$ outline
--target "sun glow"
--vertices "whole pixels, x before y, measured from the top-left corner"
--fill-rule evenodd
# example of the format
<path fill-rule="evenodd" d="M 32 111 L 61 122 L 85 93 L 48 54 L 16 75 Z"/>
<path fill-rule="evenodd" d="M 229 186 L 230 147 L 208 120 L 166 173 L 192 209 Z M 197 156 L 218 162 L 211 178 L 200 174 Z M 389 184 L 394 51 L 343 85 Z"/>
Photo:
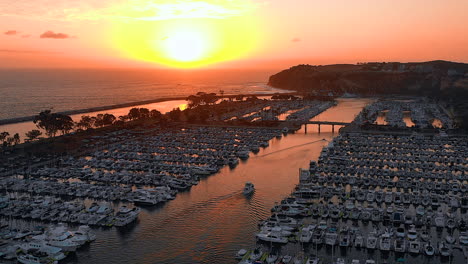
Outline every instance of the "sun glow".
<path fill-rule="evenodd" d="M 204 36 L 203 32 L 192 31 L 186 30 L 183 30 L 175 32 L 163 40 L 162 46 L 164 50 L 164 52 L 168 57 L 181 62 L 191 62 L 196 61 L 201 59 L 208 54 L 209 50 L 208 36 Z"/>
<path fill-rule="evenodd" d="M 135 21 L 116 24 L 111 32 L 111 40 L 113 45 L 124 57 L 176 68 L 195 68 L 225 61 L 239 59 L 249 55 L 257 48 L 260 35 L 256 29 L 256 22 L 254 18 L 243 16 L 245 17 L 232 17 L 224 19 L 203 18 L 174 19 L 159 21 Z"/>

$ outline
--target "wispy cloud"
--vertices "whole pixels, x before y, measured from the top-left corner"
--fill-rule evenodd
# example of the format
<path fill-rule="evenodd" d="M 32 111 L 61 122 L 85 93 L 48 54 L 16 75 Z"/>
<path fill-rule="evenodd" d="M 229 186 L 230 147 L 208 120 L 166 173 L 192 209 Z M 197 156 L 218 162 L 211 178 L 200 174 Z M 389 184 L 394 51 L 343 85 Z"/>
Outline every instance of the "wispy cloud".
<path fill-rule="evenodd" d="M 5 32 L 4 31 L 4 35 L 13 36 L 18 34 L 19 32 L 15 30 L 9 30 Z"/>
<path fill-rule="evenodd" d="M 219 19 L 242 15 L 256 8 L 258 4 L 251 0 L 83 0 L 79 1 L 59 0 L 54 1 L 53 7 L 50 3 L 50 0 L 17 0 L 13 3 L 6 1 L 0 1 L 0 16 L 18 16 L 33 19 L 58 20 L 98 20 L 102 19 L 123 20 L 143 20 L 150 21 L 183 18 L 214 18 Z"/>
<path fill-rule="evenodd" d="M 67 34 L 61 33 L 55 33 L 52 31 L 47 31 L 40 35 L 40 38 L 44 38 L 59 39 L 66 39 L 71 37 Z"/>

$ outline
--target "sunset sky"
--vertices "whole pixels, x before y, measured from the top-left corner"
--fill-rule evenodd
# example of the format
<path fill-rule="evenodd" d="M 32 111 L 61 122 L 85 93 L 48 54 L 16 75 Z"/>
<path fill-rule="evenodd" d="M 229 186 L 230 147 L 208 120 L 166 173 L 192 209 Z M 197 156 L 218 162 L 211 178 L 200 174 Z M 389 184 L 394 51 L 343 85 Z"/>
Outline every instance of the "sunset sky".
<path fill-rule="evenodd" d="M 302 63 L 319 64 L 342 63 L 354 63 L 364 61 L 421 61 L 441 59 L 468 63 L 468 0 L 255 0 L 42 0 L 1 0 L 0 5 L 0 68 L 37 67 L 164 67 L 187 68 L 219 67 L 224 68 L 280 68 Z"/>

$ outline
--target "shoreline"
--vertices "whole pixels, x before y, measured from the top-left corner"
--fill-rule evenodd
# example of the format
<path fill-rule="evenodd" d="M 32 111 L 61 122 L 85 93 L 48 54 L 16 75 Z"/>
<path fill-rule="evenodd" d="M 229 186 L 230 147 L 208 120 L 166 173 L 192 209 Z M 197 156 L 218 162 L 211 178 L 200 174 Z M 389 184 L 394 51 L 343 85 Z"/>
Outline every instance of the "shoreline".
<path fill-rule="evenodd" d="M 188 96 L 182 97 L 170 97 L 153 99 L 141 101 L 125 103 L 112 105 L 93 107 L 75 110 L 61 111 L 56 113 L 68 115 L 72 115 L 88 113 L 100 111 L 112 110 L 116 109 L 149 104 L 180 100 L 186 100 Z M 19 117 L 0 120 L 0 126 L 5 125 L 33 121 L 34 116 L 27 116 L 23 117 Z M 245 96 L 272 96 L 277 93 L 286 94 L 297 94 L 297 92 L 291 92 L 285 89 L 285 92 L 265 93 L 247 94 L 243 94 L 245 98 Z M 225 95 L 221 98 L 233 98 L 241 94 L 234 95 Z"/>

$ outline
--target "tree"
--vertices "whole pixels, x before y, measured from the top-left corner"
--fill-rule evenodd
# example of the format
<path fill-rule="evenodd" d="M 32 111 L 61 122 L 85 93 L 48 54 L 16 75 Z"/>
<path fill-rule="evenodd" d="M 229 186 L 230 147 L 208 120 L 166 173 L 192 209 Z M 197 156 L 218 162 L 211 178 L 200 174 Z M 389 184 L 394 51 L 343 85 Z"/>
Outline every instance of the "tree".
<path fill-rule="evenodd" d="M 140 112 L 138 108 L 134 108 L 130 109 L 128 116 L 130 120 L 134 120 L 140 118 Z"/>
<path fill-rule="evenodd" d="M 19 144 L 21 142 L 20 137 L 18 133 L 15 133 L 13 137 L 13 141 L 15 145 Z"/>
<path fill-rule="evenodd" d="M 161 118 L 162 114 L 160 111 L 154 109 L 150 111 L 149 116 L 151 118 L 158 120 Z"/>
<path fill-rule="evenodd" d="M 122 115 L 124 116 L 120 116 L 118 117 L 119 121 L 126 122 L 129 118 L 129 116 L 127 115 Z"/>
<path fill-rule="evenodd" d="M 96 116 L 94 120 L 94 126 L 97 127 L 101 127 L 105 124 L 103 124 L 103 119 L 104 115 L 103 114 L 100 114 L 96 115 Z"/>
<path fill-rule="evenodd" d="M 202 101 L 207 105 L 214 104 L 218 99 L 217 95 L 215 94 L 217 93 L 209 93 L 211 94 L 207 94 L 200 96 L 202 97 Z"/>
<path fill-rule="evenodd" d="M 201 98 L 199 96 L 193 95 L 189 95 L 191 96 L 188 96 L 186 100 L 188 101 L 188 107 L 191 108 L 197 107 L 200 103 L 201 102 Z"/>
<path fill-rule="evenodd" d="M 10 135 L 9 132 L 5 132 L 7 131 L 0 133 L 0 140 L 2 143 L 6 141 L 7 137 Z"/>
<path fill-rule="evenodd" d="M 39 129 L 45 129 L 47 136 L 55 136 L 58 131 L 61 131 L 63 135 L 73 129 L 74 123 L 70 116 L 57 113 L 51 113 L 51 110 L 46 110 L 39 113 L 39 115 L 35 116 L 33 121 Z"/>
<path fill-rule="evenodd" d="M 33 141 L 38 138 L 38 137 L 42 135 L 42 134 L 43 133 L 38 130 L 32 130 L 30 131 L 25 134 L 27 138 L 27 141 Z"/>
<path fill-rule="evenodd" d="M 114 115 L 106 113 L 106 114 L 103 115 L 102 120 L 102 124 L 105 126 L 112 125 L 116 119 L 116 117 Z"/>
<path fill-rule="evenodd" d="M 85 115 L 87 116 L 82 116 L 80 121 L 76 124 L 79 128 L 85 129 L 89 129 L 89 128 L 93 127 L 94 123 L 94 119 L 92 117 Z"/>
<path fill-rule="evenodd" d="M 179 108 L 175 108 L 177 109 L 174 109 L 167 114 L 169 118 L 173 121 L 180 121 L 181 115 L 181 110 Z"/>
<path fill-rule="evenodd" d="M 148 110 L 150 109 L 144 108 L 139 108 L 139 113 L 140 117 L 139 117 L 140 119 L 149 118 L 150 111 Z"/>
<path fill-rule="evenodd" d="M 6 141 L 7 145 L 7 146 L 11 146 L 15 141 L 14 137 L 8 137 Z"/>

